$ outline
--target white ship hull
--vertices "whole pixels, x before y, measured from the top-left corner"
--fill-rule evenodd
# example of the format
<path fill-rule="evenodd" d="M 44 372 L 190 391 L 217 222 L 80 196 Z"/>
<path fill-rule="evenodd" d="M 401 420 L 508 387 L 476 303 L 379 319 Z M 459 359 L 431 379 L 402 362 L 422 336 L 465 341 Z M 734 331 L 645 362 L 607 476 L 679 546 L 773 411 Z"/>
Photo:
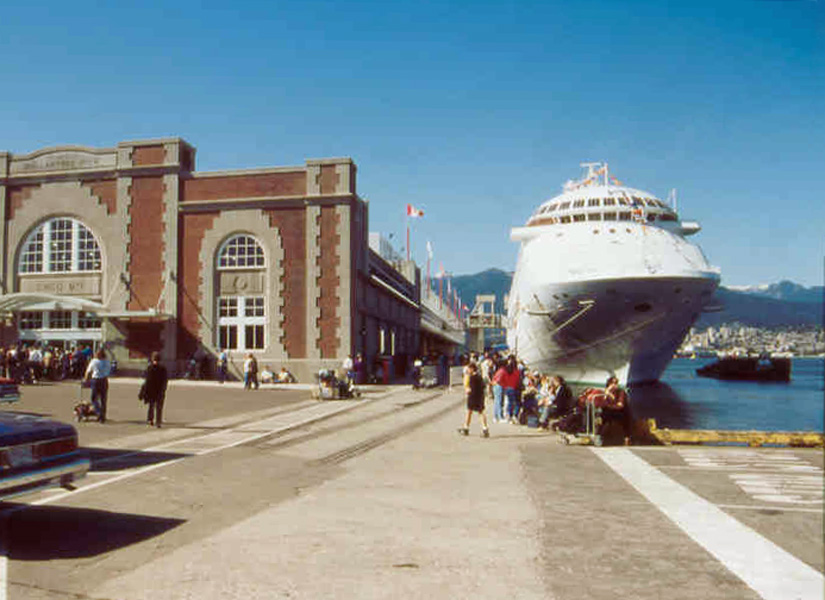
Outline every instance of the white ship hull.
<path fill-rule="evenodd" d="M 717 284 L 712 278 L 662 277 L 643 279 L 634 278 L 581 281 L 532 287 L 529 292 L 554 310 L 523 310 L 514 327 L 508 328 L 508 344 L 529 367 L 543 372 L 561 374 L 567 381 L 604 386 L 608 376 L 615 374 L 625 385 L 658 380 Z M 563 304 L 552 304 L 553 295 L 569 297 L 569 301 Z M 677 298 L 668 298 L 676 295 L 674 289 L 682 289 Z"/>
<path fill-rule="evenodd" d="M 720 280 L 719 270 L 710 266 L 699 248 L 685 240 L 682 233 L 694 224 L 667 223 L 583 221 L 557 225 L 524 227 L 513 231 L 513 238 L 523 242 L 508 301 L 508 345 L 531 369 L 563 375 L 567 381 L 603 386 L 608 376 L 615 375 L 626 385 L 658 380 L 690 328 L 709 303 Z"/>

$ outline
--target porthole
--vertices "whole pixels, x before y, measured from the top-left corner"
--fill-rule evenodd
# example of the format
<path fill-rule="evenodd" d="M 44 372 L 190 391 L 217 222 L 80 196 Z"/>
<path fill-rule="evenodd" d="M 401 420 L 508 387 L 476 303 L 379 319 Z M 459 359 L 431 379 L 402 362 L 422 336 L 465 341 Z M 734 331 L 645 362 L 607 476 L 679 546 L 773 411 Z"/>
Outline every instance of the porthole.
<path fill-rule="evenodd" d="M 648 302 L 644 302 L 635 305 L 634 308 L 637 312 L 646 313 L 644 312 L 649 312 L 652 308 L 651 304 L 647 303 Z"/>

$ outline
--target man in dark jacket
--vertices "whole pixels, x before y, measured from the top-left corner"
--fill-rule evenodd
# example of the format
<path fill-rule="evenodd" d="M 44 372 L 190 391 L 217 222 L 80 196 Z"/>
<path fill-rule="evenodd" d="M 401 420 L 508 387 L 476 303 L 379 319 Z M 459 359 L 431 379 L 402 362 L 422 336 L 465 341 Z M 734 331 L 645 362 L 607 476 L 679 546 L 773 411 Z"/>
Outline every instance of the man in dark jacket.
<path fill-rule="evenodd" d="M 143 395 L 143 400 L 148 404 L 147 423 L 158 428 L 162 427 L 162 415 L 168 381 L 168 376 L 167 369 L 160 362 L 160 357 L 158 352 L 153 352 L 145 376 Z"/>

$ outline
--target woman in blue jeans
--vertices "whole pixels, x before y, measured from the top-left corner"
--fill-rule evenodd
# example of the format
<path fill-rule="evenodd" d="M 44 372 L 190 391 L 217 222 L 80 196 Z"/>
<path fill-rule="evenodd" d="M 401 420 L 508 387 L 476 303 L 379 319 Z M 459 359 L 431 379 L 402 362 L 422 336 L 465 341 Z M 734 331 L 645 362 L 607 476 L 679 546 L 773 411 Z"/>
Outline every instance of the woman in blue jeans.
<path fill-rule="evenodd" d="M 512 410 L 517 399 L 516 391 L 518 387 L 519 383 L 520 374 L 516 364 L 515 357 L 510 356 L 505 365 L 498 369 L 493 377 L 493 388 L 495 404 L 494 420 L 501 421 L 507 420 L 504 414 L 504 407 L 502 404 L 502 394 L 508 403 L 507 410 Z"/>

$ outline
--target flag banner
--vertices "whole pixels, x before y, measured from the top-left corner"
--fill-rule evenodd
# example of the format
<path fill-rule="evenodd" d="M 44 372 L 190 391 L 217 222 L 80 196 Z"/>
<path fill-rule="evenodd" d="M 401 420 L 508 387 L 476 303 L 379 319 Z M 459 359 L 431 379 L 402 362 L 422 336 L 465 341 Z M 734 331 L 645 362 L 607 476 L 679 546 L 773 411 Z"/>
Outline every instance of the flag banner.
<path fill-rule="evenodd" d="M 407 204 L 407 216 L 415 218 L 421 217 L 425 216 L 423 210 L 417 209 L 412 204 Z"/>
<path fill-rule="evenodd" d="M 426 246 L 427 254 L 429 259 L 432 260 L 433 256 L 433 249 L 431 244 L 429 240 L 426 242 Z"/>

